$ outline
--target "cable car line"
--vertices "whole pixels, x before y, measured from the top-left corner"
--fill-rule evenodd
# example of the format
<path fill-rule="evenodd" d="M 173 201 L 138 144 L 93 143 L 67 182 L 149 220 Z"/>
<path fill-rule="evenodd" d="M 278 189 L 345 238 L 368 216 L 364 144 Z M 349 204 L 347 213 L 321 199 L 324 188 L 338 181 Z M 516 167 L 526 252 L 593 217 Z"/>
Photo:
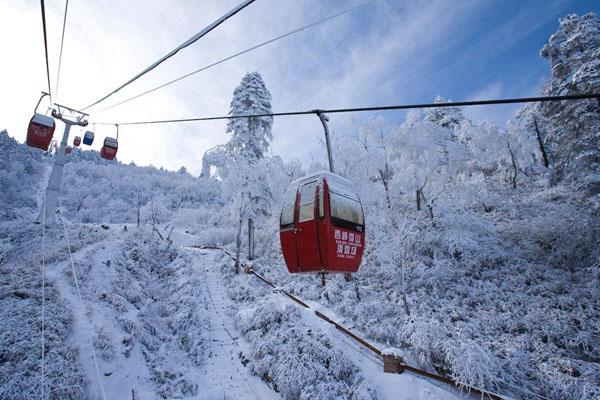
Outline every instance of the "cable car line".
<path fill-rule="evenodd" d="M 114 90 L 103 97 L 82 109 L 84 111 L 98 104 L 138 79 L 139 78 L 154 69 L 162 63 L 176 54 L 181 50 L 191 45 L 223 23 L 228 19 L 236 14 L 256 0 L 245 0 L 245 1 L 221 17 L 216 20 L 206 27 L 181 44 L 138 74 Z"/>
<path fill-rule="evenodd" d="M 120 126 L 131 125 L 165 124 L 171 123 L 222 120 L 226 120 L 242 118 L 311 115 L 327 113 L 344 113 L 374 111 L 381 111 L 436 108 L 474 106 L 524 103 L 545 102 L 571 100 L 600 99 L 600 93 L 587 93 L 567 95 L 513 98 L 481 100 L 439 103 L 426 103 L 364 107 L 329 109 L 316 109 L 312 110 L 255 114 L 234 115 L 222 116 L 170 119 L 162 120 L 137 121 L 127 122 L 119 122 Z M 95 122 L 99 125 L 115 125 L 115 122 Z"/>
<path fill-rule="evenodd" d="M 50 99 L 51 104 L 52 102 L 51 85 L 50 81 L 49 60 L 48 54 L 47 35 L 46 23 L 45 8 L 45 4 L 44 0 L 40 0 L 41 11 L 42 17 L 43 30 L 44 40 L 45 56 L 46 66 L 47 78 L 48 92 Z"/>
<path fill-rule="evenodd" d="M 41 372 L 41 399 L 44 400 L 45 396 L 45 350 L 45 300 L 46 294 L 45 285 L 46 281 L 45 276 L 45 229 L 46 222 L 45 205 L 46 200 L 44 196 L 43 206 L 42 227 L 42 258 L 41 262 L 42 276 L 42 305 L 41 328 Z"/>
<path fill-rule="evenodd" d="M 67 248 L 69 255 L 69 261 L 71 269 L 73 279 L 76 289 L 77 296 L 80 304 L 83 304 L 82 296 L 76 271 L 69 237 L 67 228 L 65 220 L 60 210 L 56 210 L 56 214 L 59 218 L 61 220 L 64 232 L 64 236 L 66 240 Z M 91 339 L 91 333 L 87 335 L 88 343 L 95 368 L 97 378 L 100 388 L 103 400 L 107 399 L 99 367 L 98 365 L 96 353 Z M 94 321 L 90 321 L 90 324 Z"/>
<path fill-rule="evenodd" d="M 59 58 L 57 75 L 55 91 L 55 99 L 58 100 L 58 94 L 60 74 L 62 61 L 63 48 L 65 32 L 67 16 L 69 0 L 66 0 L 63 22 L 61 41 L 59 54 Z"/>
<path fill-rule="evenodd" d="M 189 77 L 240 56 L 290 36 L 316 26 L 320 24 L 355 10 L 356 9 L 380 0 L 369 0 L 369 1 L 362 3 L 328 16 L 304 26 L 300 27 L 288 32 L 231 55 L 215 62 L 200 68 L 167 82 L 141 93 L 106 107 L 97 112 L 101 112 L 129 102 L 136 99 Z"/>

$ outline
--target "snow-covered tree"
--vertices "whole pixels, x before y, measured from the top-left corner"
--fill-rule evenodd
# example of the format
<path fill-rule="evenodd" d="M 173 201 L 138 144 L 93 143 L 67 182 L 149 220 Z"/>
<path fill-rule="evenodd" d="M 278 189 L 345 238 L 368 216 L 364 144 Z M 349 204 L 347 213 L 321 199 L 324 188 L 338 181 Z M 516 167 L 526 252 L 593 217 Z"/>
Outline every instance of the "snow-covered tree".
<path fill-rule="evenodd" d="M 231 159 L 229 150 L 226 145 L 218 145 L 212 148 L 211 148 L 204 153 L 202 161 L 202 168 L 200 176 L 207 179 L 213 175 L 212 170 L 214 168 L 215 176 L 222 178 L 226 177 L 232 160 Z"/>
<path fill-rule="evenodd" d="M 425 118 L 425 121 L 434 123 L 439 125 L 445 128 L 453 129 L 459 126 L 465 119 L 460 108 L 456 107 L 436 107 L 429 110 Z M 438 95 L 435 99 L 434 103 L 438 104 L 450 102 L 451 100 L 446 101 L 443 97 Z"/>
<path fill-rule="evenodd" d="M 554 175 L 555 181 L 567 180 L 576 182 L 578 186 L 582 185 L 593 194 L 600 194 L 600 106 L 597 100 L 549 102 L 538 105 L 538 113 L 547 120 L 540 133 L 548 144 L 547 149 Z M 598 93 L 600 89 L 600 20 L 593 12 L 580 17 L 574 14 L 561 18 L 558 31 L 552 35 L 539 54 L 543 57 L 550 60 L 552 76 L 542 90 L 543 95 L 560 95 L 584 93 Z"/>
<path fill-rule="evenodd" d="M 236 270 L 239 269 L 239 261 L 241 250 L 241 235 L 243 222 L 248 219 L 249 223 L 257 218 L 261 219 L 271 214 L 273 206 L 273 196 L 271 192 L 267 170 L 267 165 L 264 161 L 272 135 L 273 118 L 269 116 L 234 118 L 229 121 L 226 131 L 232 135 L 225 147 L 214 151 L 211 155 L 222 164 L 221 169 L 228 169 L 225 183 L 234 200 L 234 206 L 238 216 L 236 242 Z M 240 84 L 234 91 L 229 114 L 233 115 L 268 114 L 272 112 L 271 105 L 271 96 L 259 72 L 253 72 L 245 75 Z M 204 173 L 208 167 L 203 166 Z"/>
<path fill-rule="evenodd" d="M 273 118 L 269 116 L 262 117 L 236 118 L 230 120 L 227 127 L 227 132 L 233 134 L 227 146 L 233 152 L 237 153 L 250 162 L 263 158 L 269 147 L 269 142 L 272 138 L 272 131 Z M 234 96 L 230 106 L 230 115 L 267 114 L 272 112 L 271 105 L 271 96 L 259 72 L 253 72 L 245 75 L 240 84 L 234 91 Z"/>

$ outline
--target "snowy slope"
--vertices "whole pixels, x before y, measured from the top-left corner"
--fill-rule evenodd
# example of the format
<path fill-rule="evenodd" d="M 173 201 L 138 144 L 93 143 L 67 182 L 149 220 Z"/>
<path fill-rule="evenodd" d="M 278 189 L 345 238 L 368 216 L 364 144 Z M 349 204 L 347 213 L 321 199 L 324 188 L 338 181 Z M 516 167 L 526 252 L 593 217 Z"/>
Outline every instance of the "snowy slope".
<path fill-rule="evenodd" d="M 452 398 L 460 393 L 408 375 L 384 375 L 371 357 L 341 334 L 246 275 L 234 273 L 231 259 L 210 251 L 190 250 L 189 245 L 221 246 L 246 258 L 249 218 L 256 227 L 256 270 L 382 348 L 398 347 L 410 364 L 473 386 L 519 398 L 596 399 L 600 397 L 600 189 L 598 168 L 600 120 L 595 101 L 561 102 L 525 106 L 504 129 L 487 121 L 472 121 L 456 106 L 409 112 L 402 123 L 375 117 L 331 135 L 337 172 L 352 182 L 362 202 L 366 224 L 365 252 L 361 268 L 350 283 L 339 276 L 328 277 L 326 287 L 319 286 L 319 277 L 289 275 L 279 249 L 278 227 L 282 195 L 292 180 L 324 168 L 317 162 L 305 167 L 295 158 L 286 163 L 268 150 L 273 120 L 266 117 L 251 124 L 240 119 L 229 125 L 230 141 L 205 153 L 202 176 L 100 160 L 96 152 L 74 149 L 64 169 L 61 205 L 73 251 L 72 266 L 63 227 L 34 224 L 52 158 L 17 142 L 0 132 L 0 400 L 39 397 L 43 370 L 47 398 L 272 398 Z M 597 69 L 600 18 L 590 15 L 565 17 L 540 54 L 552 63 L 551 79 L 540 88 L 542 95 L 600 91 Z M 259 74 L 250 74 L 233 95 L 236 108 L 261 106 L 270 109 L 271 98 Z M 81 292 L 79 297 L 72 269 L 76 272 Z M 42 263 L 48 279 L 42 286 Z M 45 333 L 41 336 L 43 304 Z"/>
<path fill-rule="evenodd" d="M 73 253 L 74 268 L 81 294 L 79 299 L 72 271 L 64 232 L 60 226 L 47 229 L 45 234 L 47 291 L 55 290 L 56 294 L 47 300 L 47 309 L 61 306 L 72 315 L 69 328 L 63 335 L 63 344 L 48 343 L 52 354 L 74 348 L 77 361 L 61 372 L 79 375 L 76 382 L 67 374 L 62 376 L 73 390 L 65 392 L 50 375 L 46 379 L 47 391 L 62 398 L 103 398 L 102 391 L 108 399 L 195 398 L 199 399 L 242 398 L 272 399 L 277 398 L 297 398 L 283 383 L 296 375 L 268 379 L 258 371 L 257 364 L 263 362 L 257 354 L 257 347 L 277 344 L 252 339 L 244 315 L 254 312 L 268 312 L 271 305 L 291 313 L 293 324 L 288 328 L 299 331 L 309 330 L 319 337 L 313 344 L 327 343 L 325 356 L 330 353 L 343 370 L 352 373 L 353 398 L 421 398 L 454 399 L 457 395 L 407 374 L 394 376 L 383 373 L 379 363 L 338 332 L 310 314 L 297 310 L 279 295 L 266 291 L 244 274 L 230 280 L 231 260 L 219 251 L 187 249 L 168 245 L 151 232 L 126 225 L 68 225 L 67 232 Z M 307 358 L 295 370 L 299 379 L 295 384 L 304 395 L 313 398 L 317 392 L 310 392 L 330 379 L 328 373 L 322 376 L 307 374 L 323 360 Z M 239 281 L 239 289 L 253 292 L 255 297 L 252 304 L 231 299 L 226 288 Z M 290 354 L 272 366 L 284 371 L 299 360 Z M 18 234 L 31 240 L 40 240 L 39 233 L 29 230 Z M 29 264 L 17 259 L 7 267 L 13 272 Z M 8 392 L 18 383 L 6 376 L 2 389 Z M 30 313 L 39 315 L 40 307 L 17 304 L 15 310 L 25 307 Z M 56 314 L 47 313 L 47 327 L 56 325 Z M 48 356 L 46 364 L 56 366 L 56 356 Z M 41 254 L 35 251 L 29 262 L 30 267 Z M 28 326 L 33 338 L 40 333 Z M 335 391 L 321 392 L 329 398 Z M 37 375 L 29 383 L 35 388 Z M 40 270 L 30 269 L 28 273 L 35 275 Z M 279 348 L 284 356 L 288 349 Z M 9 332 L 4 325 L 3 334 Z"/>

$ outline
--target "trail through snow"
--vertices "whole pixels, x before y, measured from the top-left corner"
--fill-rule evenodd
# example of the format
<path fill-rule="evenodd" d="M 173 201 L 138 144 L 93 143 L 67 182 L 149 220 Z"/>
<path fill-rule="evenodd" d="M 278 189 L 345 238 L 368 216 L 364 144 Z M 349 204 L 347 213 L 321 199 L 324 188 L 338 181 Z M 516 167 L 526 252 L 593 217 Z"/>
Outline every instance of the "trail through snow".
<path fill-rule="evenodd" d="M 219 271 L 223 256 L 222 252 L 191 249 L 186 250 L 198 253 L 199 257 L 194 258 L 196 270 L 205 277 L 204 285 L 208 300 L 207 306 L 210 317 L 209 335 L 211 342 L 206 369 L 203 377 L 207 390 L 204 394 L 207 398 L 246 399 L 279 399 L 278 395 L 256 376 L 252 375 L 249 370 L 242 363 L 242 356 L 248 353 L 248 345 L 238 334 L 233 324 L 235 317 L 235 308 L 231 299 L 227 296 Z"/>
<path fill-rule="evenodd" d="M 228 295 L 222 269 L 224 263 L 231 261 L 222 251 L 190 248 L 179 245 L 186 272 L 182 274 L 176 286 L 200 284 L 202 296 L 197 297 L 195 307 L 201 307 L 209 317 L 205 322 L 206 336 L 205 361 L 199 366 L 189 365 L 186 369 L 190 379 L 197 385 L 198 391 L 188 398 L 208 400 L 225 399 L 239 399 L 262 400 L 281 399 L 280 395 L 256 375 L 247 364 L 250 352 L 250 346 L 238 331 L 235 324 L 239 306 Z M 456 400 L 467 397 L 454 389 L 405 373 L 400 375 L 384 373 L 379 359 L 313 313 L 316 308 L 332 318 L 343 322 L 343 318 L 317 304 L 311 303 L 311 310 L 300 308 L 302 313 L 301 324 L 326 334 L 337 349 L 359 367 L 362 375 L 376 388 L 378 399 L 420 399 Z M 89 296 L 84 296 L 83 304 L 77 299 L 75 290 L 65 269 L 67 262 L 61 262 L 49 270 L 49 277 L 55 281 L 63 297 L 73 311 L 75 318 L 73 337 L 81 352 L 82 364 L 89 381 L 90 396 L 98 399 L 99 387 L 90 355 L 89 339 L 99 325 L 116 341 L 124 335 L 115 322 L 115 309 Z M 99 360 L 102 378 L 108 398 L 130 400 L 134 389 L 136 399 L 141 400 L 157 398 L 148 360 L 142 355 L 140 345 L 136 344 L 128 357 L 117 351 L 114 360 Z M 86 292 L 94 288 L 101 294 L 115 289 L 111 286 L 115 271 L 103 264 L 105 260 L 110 259 L 111 251 L 107 243 L 101 241 L 76 252 L 76 265 L 87 259 L 90 269 L 77 265 Z M 187 363 L 185 354 L 178 351 L 165 354 L 164 365 Z M 128 305 L 123 315 L 135 322 L 136 326 L 141 326 L 135 307 Z M 275 291 L 266 296 L 273 296 L 283 303 L 291 302 L 282 294 Z M 190 280 L 188 274 L 196 275 L 196 279 Z M 247 274 L 247 280 L 255 279 Z"/>
<path fill-rule="evenodd" d="M 200 256 L 195 258 L 199 272 L 205 274 L 206 291 L 209 295 L 212 319 L 211 334 L 218 353 L 212 355 L 211 368 L 207 371 L 210 385 L 221 385 L 223 389 L 230 388 L 231 392 L 244 396 L 238 398 L 278 398 L 272 391 L 267 392 L 271 397 L 263 397 L 256 389 L 264 389 L 265 385 L 256 376 L 252 376 L 241 364 L 239 358 L 240 351 L 247 355 L 248 344 L 239 336 L 233 324 L 235 317 L 235 307 L 226 292 L 222 276 L 219 272 L 225 256 L 228 263 L 230 259 L 218 250 L 202 250 L 186 248 L 190 251 L 194 251 Z M 303 313 L 303 323 L 327 333 L 336 347 L 352 360 L 360 368 L 362 373 L 377 389 L 378 399 L 401 400 L 456 400 L 474 397 L 447 385 L 442 384 L 407 373 L 401 374 L 391 374 L 383 372 L 381 361 L 371 353 L 356 343 L 333 326 L 318 318 L 313 311 L 298 307 Z M 319 310 L 339 320 L 340 318 L 331 311 L 311 302 L 311 308 Z M 227 377 L 236 374 L 241 378 L 235 383 L 227 384 Z M 289 303 L 289 298 L 275 291 L 274 296 L 278 296 L 282 302 Z M 255 279 L 249 275 L 247 279 Z"/>

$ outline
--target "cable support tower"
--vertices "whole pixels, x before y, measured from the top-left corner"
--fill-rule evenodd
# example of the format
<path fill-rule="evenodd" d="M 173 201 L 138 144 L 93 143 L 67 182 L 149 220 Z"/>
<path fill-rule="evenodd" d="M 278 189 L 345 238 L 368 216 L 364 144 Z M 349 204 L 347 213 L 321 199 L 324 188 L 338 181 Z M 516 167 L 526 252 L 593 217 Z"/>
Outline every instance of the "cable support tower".
<path fill-rule="evenodd" d="M 256 114 L 232 115 L 223 116 L 199 117 L 172 119 L 140 121 L 118 122 L 120 126 L 133 125 L 164 124 L 170 123 L 225 120 L 244 118 L 306 115 L 361 112 L 374 111 L 382 111 L 416 109 L 456 107 L 508 104 L 544 102 L 575 100 L 596 99 L 600 101 L 600 93 L 588 93 L 586 94 L 579 94 L 552 96 L 526 97 L 517 98 L 495 99 L 467 101 L 438 103 L 428 103 L 380 106 L 347 108 L 329 109 L 322 109 Z M 115 125 L 115 122 L 95 122 L 99 125 Z"/>
<path fill-rule="evenodd" d="M 371 0 L 346 9 L 331 15 L 278 36 L 226 57 L 215 62 L 202 67 L 169 81 L 121 101 L 106 107 L 98 111 L 99 112 L 105 111 L 134 100 L 180 81 L 233 59 L 273 43 L 316 26 L 323 23 L 340 16 L 351 12 L 357 9 L 380 0 Z"/>
<path fill-rule="evenodd" d="M 148 67 L 120 86 L 106 95 L 82 109 L 83 112 L 105 100 L 122 89 L 154 69 L 162 63 L 176 54 L 181 50 L 191 45 L 223 23 L 228 19 L 236 14 L 256 0 L 246 0 L 223 16 L 219 18 L 202 30 L 194 35 Z"/>

